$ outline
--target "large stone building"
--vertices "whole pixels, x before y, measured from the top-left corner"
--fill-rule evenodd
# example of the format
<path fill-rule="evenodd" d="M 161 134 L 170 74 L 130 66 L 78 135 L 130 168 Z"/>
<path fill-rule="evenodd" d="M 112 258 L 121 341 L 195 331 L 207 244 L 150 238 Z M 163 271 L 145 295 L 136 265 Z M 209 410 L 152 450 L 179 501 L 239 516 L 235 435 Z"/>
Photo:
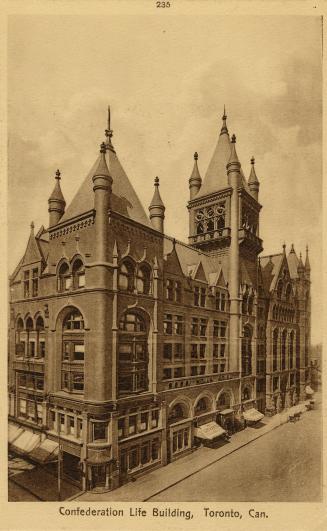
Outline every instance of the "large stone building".
<path fill-rule="evenodd" d="M 278 254 L 257 258 L 263 249 L 259 233 L 260 218 L 259 183 L 252 158 L 249 179 L 245 177 L 236 153 L 235 136 L 230 139 L 225 114 L 212 159 L 202 182 L 195 153 L 194 168 L 188 182 L 190 191 L 188 244 L 176 240 L 164 233 L 165 207 L 159 192 L 159 179 L 155 179 L 154 195 L 147 216 L 116 154 L 109 125 L 98 157 L 67 209 L 57 170 L 55 188 L 48 201 L 49 223 L 35 234 L 33 223 L 25 253 L 10 278 L 9 390 L 10 441 L 14 447 L 44 462 L 60 442 L 64 471 L 85 489 L 97 488 L 112 489 L 131 478 L 172 461 L 193 450 L 197 441 L 205 436 L 208 426 L 219 434 L 219 425 L 235 430 L 242 427 L 251 408 L 271 415 L 303 399 L 310 380 L 308 352 L 310 343 L 310 267 L 307 252 L 305 264 L 292 247 L 287 256 L 285 248 Z"/>

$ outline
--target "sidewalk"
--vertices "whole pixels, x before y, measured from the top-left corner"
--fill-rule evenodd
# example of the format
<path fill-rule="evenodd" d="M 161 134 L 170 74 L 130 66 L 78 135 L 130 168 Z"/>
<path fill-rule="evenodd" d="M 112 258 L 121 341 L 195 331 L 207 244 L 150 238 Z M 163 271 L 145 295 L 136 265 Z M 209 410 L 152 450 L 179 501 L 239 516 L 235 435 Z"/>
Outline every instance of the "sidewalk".
<path fill-rule="evenodd" d="M 289 415 L 300 406 L 295 406 L 272 417 L 266 417 L 255 427 L 248 427 L 244 430 L 233 435 L 230 441 L 215 449 L 203 447 L 188 455 L 164 467 L 159 468 L 150 473 L 139 478 L 134 482 L 130 482 L 115 490 L 105 493 L 98 493 L 86 492 L 71 499 L 77 499 L 81 501 L 131 501 L 135 502 L 140 501 L 146 501 L 168 488 L 200 471 L 269 432 L 288 421 Z M 303 403 L 303 409 L 305 412 L 305 407 Z"/>

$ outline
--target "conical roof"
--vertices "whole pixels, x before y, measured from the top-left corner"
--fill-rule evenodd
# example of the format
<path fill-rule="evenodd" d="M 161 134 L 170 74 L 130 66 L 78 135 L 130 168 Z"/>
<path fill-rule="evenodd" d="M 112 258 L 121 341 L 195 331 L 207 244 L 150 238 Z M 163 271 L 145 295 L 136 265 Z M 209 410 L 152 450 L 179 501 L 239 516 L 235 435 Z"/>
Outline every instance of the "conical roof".
<path fill-rule="evenodd" d="M 63 194 L 61 190 L 60 183 L 60 172 L 58 169 L 56 172 L 56 181 L 55 186 L 52 193 L 49 198 L 49 201 L 58 201 L 64 203 L 64 206 L 66 203 Z"/>
<path fill-rule="evenodd" d="M 190 175 L 189 182 L 190 184 L 194 182 L 194 183 L 198 183 L 201 184 L 202 180 L 199 172 L 198 165 L 198 154 L 196 151 L 194 154 L 194 164 L 191 176 Z"/>
<path fill-rule="evenodd" d="M 150 209 L 154 207 L 159 207 L 164 210 L 165 210 L 165 207 L 160 195 L 159 188 L 159 178 L 157 177 L 155 178 L 154 187 L 154 194 L 151 202 L 149 208 Z"/>
<path fill-rule="evenodd" d="M 228 179 L 226 166 L 229 161 L 231 153 L 231 143 L 226 123 L 226 116 L 224 112 L 223 119 L 223 123 L 219 137 L 205 176 L 200 190 L 196 197 L 197 198 L 214 193 L 230 186 L 229 180 Z M 248 192 L 248 186 L 241 167 L 240 171 L 241 177 L 241 184 Z"/>
<path fill-rule="evenodd" d="M 105 157 L 113 181 L 112 185 L 111 206 L 112 210 L 124 216 L 142 224 L 151 227 L 150 221 L 146 214 L 142 205 L 112 146 L 107 151 Z M 92 178 L 98 167 L 101 157 L 100 153 L 97 159 L 68 207 L 60 222 L 66 221 L 94 208 L 94 198 Z"/>
<path fill-rule="evenodd" d="M 255 170 L 255 160 L 253 156 L 251 159 L 251 170 L 248 182 L 249 186 L 251 184 L 259 184 L 258 178 L 257 178 Z"/>
<path fill-rule="evenodd" d="M 292 279 L 296 279 L 298 276 L 298 270 L 299 260 L 295 252 L 293 244 L 292 243 L 291 248 L 291 249 L 287 258 L 287 259 L 290 275 Z"/>
<path fill-rule="evenodd" d="M 305 267 L 306 271 L 310 271 L 311 269 L 309 258 L 309 255 L 308 246 L 306 246 L 306 252 Z"/>

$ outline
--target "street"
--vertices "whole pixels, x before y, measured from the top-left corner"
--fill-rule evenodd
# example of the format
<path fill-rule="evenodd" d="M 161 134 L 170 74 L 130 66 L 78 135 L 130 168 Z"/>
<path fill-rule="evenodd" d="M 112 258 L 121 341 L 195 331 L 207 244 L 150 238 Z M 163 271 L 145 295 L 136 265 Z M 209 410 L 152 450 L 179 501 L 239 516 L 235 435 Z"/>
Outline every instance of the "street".
<path fill-rule="evenodd" d="M 247 502 L 258 501 L 300 502 L 298 501 L 317 502 L 322 501 L 322 436 L 321 411 L 314 410 L 304 414 L 298 422 L 285 424 L 240 449 L 232 454 L 147 500 L 152 501 L 242 501 Z"/>

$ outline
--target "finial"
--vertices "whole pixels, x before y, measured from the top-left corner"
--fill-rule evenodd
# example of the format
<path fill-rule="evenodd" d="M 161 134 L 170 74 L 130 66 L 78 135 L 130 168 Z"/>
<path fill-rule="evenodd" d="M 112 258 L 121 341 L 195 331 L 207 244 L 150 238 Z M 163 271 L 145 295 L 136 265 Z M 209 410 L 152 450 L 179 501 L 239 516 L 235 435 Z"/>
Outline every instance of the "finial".
<path fill-rule="evenodd" d="M 307 255 L 309 251 L 308 244 L 306 246 L 306 253 Z"/>
<path fill-rule="evenodd" d="M 33 231 L 34 229 L 34 221 L 32 221 L 30 225 L 31 230 Z"/>
<path fill-rule="evenodd" d="M 226 113 L 225 104 L 224 106 L 224 112 L 222 118 L 223 123 L 222 126 L 221 130 L 220 135 L 224 134 L 228 134 L 228 131 L 226 123 L 227 116 Z"/>
<path fill-rule="evenodd" d="M 236 136 L 237 135 L 233 134 L 231 140 L 231 142 L 235 144 L 236 142 Z"/>
<path fill-rule="evenodd" d="M 301 261 L 302 259 L 302 253 L 300 251 L 299 257 Z"/>
<path fill-rule="evenodd" d="M 109 139 L 109 143 L 111 140 L 112 135 L 113 137 L 113 132 L 111 128 L 111 114 L 110 105 L 108 105 L 108 113 L 107 126 L 107 130 L 106 128 L 105 133 L 106 137 Z"/>
<path fill-rule="evenodd" d="M 194 160 L 197 161 L 198 159 L 198 154 L 196 151 L 194 154 Z"/>
<path fill-rule="evenodd" d="M 159 186 L 159 177 L 157 177 L 159 176 L 155 177 L 154 181 L 154 185 L 157 186 Z"/>
<path fill-rule="evenodd" d="M 283 246 L 283 251 L 285 254 L 286 249 L 286 245 L 284 241 Z"/>
<path fill-rule="evenodd" d="M 251 164 L 254 165 L 255 163 L 255 159 L 252 155 L 251 162 Z"/>
<path fill-rule="evenodd" d="M 105 153 L 106 151 L 106 145 L 103 141 L 100 146 L 100 153 Z"/>
<path fill-rule="evenodd" d="M 291 251 L 289 251 L 294 253 L 295 252 L 294 248 L 294 244 L 292 242 L 291 247 Z"/>
<path fill-rule="evenodd" d="M 225 106 L 225 103 L 224 105 L 224 110 L 222 120 L 224 120 L 224 122 L 227 118 Z"/>
<path fill-rule="evenodd" d="M 60 180 L 61 178 L 60 176 L 61 174 L 58 168 L 55 174 L 55 179 Z"/>

